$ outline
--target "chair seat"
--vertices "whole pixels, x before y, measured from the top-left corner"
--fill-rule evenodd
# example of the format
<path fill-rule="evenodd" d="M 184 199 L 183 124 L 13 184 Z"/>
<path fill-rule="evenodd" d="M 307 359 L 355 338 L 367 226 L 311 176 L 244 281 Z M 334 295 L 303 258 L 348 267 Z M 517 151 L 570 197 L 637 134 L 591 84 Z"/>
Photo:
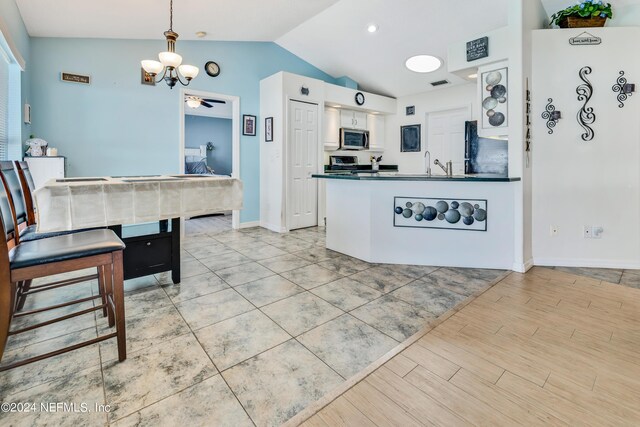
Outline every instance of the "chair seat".
<path fill-rule="evenodd" d="M 36 233 L 37 225 L 32 225 L 23 229 L 20 234 L 20 242 L 27 242 L 41 239 L 67 235 L 69 234 L 88 231 L 96 229 L 89 229 L 66 231 L 62 231 L 42 233 Z"/>
<path fill-rule="evenodd" d="M 11 269 L 16 269 L 80 258 L 108 253 L 124 249 L 125 245 L 112 230 L 105 229 L 95 230 L 75 233 L 21 243 L 10 251 L 9 256 Z"/>

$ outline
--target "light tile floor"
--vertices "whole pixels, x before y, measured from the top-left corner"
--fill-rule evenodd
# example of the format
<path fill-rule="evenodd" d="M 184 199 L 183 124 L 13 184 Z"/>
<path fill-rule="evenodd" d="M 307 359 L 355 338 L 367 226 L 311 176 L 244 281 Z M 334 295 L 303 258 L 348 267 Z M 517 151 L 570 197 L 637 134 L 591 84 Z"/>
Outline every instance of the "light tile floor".
<path fill-rule="evenodd" d="M 279 425 L 389 351 L 430 321 L 502 275 L 503 271 L 394 265 L 374 265 L 325 249 L 323 228 L 305 229 L 282 235 L 258 228 L 237 231 L 218 225 L 207 234 L 188 234 L 183 242 L 182 283 L 174 286 L 166 273 L 125 282 L 126 298 L 128 360 L 118 364 L 115 341 L 111 340 L 27 366 L 0 373 L 0 402 L 37 402 L 38 410 L 27 413 L 0 412 L 0 425 L 115 425 L 119 426 L 174 425 Z M 2 363 L 65 346 L 77 338 L 92 338 L 108 329 L 104 318 L 90 314 L 11 338 Z M 27 309 L 49 304 L 59 298 L 96 292 L 96 283 L 86 283 L 52 293 L 36 294 L 27 301 Z M 45 414 L 38 405 L 42 403 L 88 403 L 91 413 L 60 411 Z M 626 273 L 632 286 L 638 272 L 596 272 L 621 282 Z M 95 411 L 95 405 L 109 405 L 109 412 Z"/>

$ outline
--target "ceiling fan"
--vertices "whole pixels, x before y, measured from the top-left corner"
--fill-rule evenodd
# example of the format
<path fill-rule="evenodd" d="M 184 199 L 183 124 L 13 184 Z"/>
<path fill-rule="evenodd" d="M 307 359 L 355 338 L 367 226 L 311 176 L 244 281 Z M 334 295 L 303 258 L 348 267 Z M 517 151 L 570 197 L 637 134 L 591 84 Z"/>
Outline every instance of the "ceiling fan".
<path fill-rule="evenodd" d="M 185 101 L 190 108 L 196 109 L 201 105 L 207 108 L 212 108 L 214 103 L 226 104 L 226 101 L 213 99 L 205 99 L 195 96 L 187 96 Z"/>

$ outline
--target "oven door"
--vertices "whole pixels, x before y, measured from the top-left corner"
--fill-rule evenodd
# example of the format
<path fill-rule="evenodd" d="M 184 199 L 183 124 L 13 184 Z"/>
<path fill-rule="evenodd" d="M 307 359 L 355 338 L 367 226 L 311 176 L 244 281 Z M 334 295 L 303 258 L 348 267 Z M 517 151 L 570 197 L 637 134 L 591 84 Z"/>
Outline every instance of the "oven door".
<path fill-rule="evenodd" d="M 340 145 L 341 149 L 346 150 L 367 150 L 369 147 L 369 132 L 361 130 L 355 130 L 342 128 L 341 131 Z"/>

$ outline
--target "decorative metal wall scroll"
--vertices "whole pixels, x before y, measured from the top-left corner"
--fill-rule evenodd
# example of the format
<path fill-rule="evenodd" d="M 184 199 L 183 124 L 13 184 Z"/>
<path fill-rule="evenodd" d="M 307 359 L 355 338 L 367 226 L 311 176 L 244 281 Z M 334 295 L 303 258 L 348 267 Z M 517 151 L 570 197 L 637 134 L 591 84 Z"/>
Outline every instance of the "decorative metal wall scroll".
<path fill-rule="evenodd" d="M 531 150 L 531 128 L 532 124 L 531 119 L 531 92 L 529 88 L 529 80 L 527 77 L 526 82 L 526 97 L 525 101 L 526 109 L 526 133 L 525 140 L 526 166 L 528 169 L 529 165 L 530 158 L 529 154 Z"/>
<path fill-rule="evenodd" d="M 593 94 L 593 86 L 587 77 L 592 71 L 592 67 L 586 66 L 579 71 L 579 77 L 584 83 L 580 85 L 576 88 L 577 100 L 583 102 L 583 105 L 577 115 L 578 122 L 585 132 L 581 135 L 582 141 L 591 141 L 594 137 L 594 130 L 589 126 L 595 123 L 596 117 L 593 108 L 588 106 L 588 104 Z"/>
<path fill-rule="evenodd" d="M 628 97 L 632 95 L 635 90 L 635 84 L 628 83 L 626 78 L 624 77 L 625 73 L 624 71 L 619 71 L 619 76 L 616 83 L 613 87 L 613 91 L 617 93 L 617 99 L 619 103 L 618 107 L 623 109 L 624 103 Z"/>
<path fill-rule="evenodd" d="M 549 134 L 553 134 L 554 130 L 553 129 L 556 125 L 558 121 L 561 117 L 561 111 L 556 111 L 556 107 L 553 104 L 553 98 L 548 98 L 548 103 L 546 106 L 545 110 L 541 115 L 543 119 L 547 120 L 546 126 Z"/>

